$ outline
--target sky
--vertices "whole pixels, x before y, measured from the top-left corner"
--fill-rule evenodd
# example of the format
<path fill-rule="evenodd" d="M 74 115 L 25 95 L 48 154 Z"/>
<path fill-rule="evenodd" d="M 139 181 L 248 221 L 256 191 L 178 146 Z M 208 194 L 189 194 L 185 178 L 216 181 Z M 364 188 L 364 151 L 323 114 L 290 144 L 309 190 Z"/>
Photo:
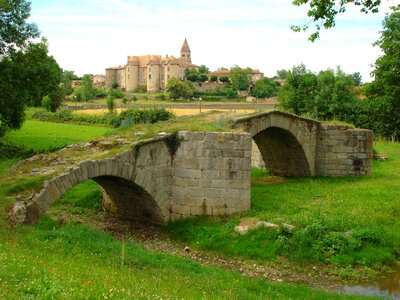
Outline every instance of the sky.
<path fill-rule="evenodd" d="M 73 70 L 78 77 L 87 74 L 105 74 L 105 68 L 127 64 L 127 56 L 153 54 L 179 57 L 181 47 L 186 37 L 191 50 L 192 62 L 197 65 L 205 65 L 213 70 L 223 67 L 229 68 L 236 65 L 258 69 L 268 77 L 274 76 L 277 70 L 290 69 L 294 66 L 304 63 L 308 69 L 314 72 L 340 66 L 347 73 L 361 72 L 364 82 L 371 81 L 371 66 L 380 54 L 379 48 L 371 45 L 378 39 L 384 17 L 391 5 L 398 4 L 400 0 L 383 0 L 379 13 L 365 15 L 353 6 L 349 5 L 346 12 L 337 18 L 335 28 L 321 31 L 321 37 L 314 43 L 308 41 L 308 37 L 313 31 L 302 33 L 295 33 L 290 30 L 290 25 L 302 25 L 308 22 L 307 15 L 307 7 L 298 7 L 291 4 L 291 0 L 204 0 L 198 1 L 188 0 L 58 0 L 31 0 L 31 15 L 30 20 L 37 24 L 42 36 L 47 38 L 49 43 L 49 51 L 64 70 Z"/>

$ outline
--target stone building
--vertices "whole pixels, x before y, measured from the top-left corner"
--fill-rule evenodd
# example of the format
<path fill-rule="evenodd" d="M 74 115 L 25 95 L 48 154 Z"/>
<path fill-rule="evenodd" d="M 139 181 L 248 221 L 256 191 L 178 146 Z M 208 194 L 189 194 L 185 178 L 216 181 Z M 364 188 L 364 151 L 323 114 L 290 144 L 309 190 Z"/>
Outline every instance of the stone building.
<path fill-rule="evenodd" d="M 191 55 L 191 51 L 186 39 L 185 39 L 181 49 L 180 57 L 176 58 L 173 56 L 166 55 L 163 59 L 160 55 L 128 56 L 127 60 L 127 64 L 123 66 L 107 68 L 106 70 L 105 87 L 110 88 L 115 81 L 119 87 L 127 91 L 135 91 L 139 86 L 143 86 L 147 87 L 147 91 L 158 91 L 165 88 L 168 81 L 172 77 L 184 79 L 185 75 L 185 70 L 189 67 L 198 67 L 192 64 Z"/>

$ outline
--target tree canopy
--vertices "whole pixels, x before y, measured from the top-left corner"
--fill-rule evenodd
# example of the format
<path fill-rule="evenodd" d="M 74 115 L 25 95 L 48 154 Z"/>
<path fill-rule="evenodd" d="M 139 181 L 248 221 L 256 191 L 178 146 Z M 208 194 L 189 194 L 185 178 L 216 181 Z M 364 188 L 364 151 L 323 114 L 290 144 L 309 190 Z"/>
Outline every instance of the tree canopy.
<path fill-rule="evenodd" d="M 48 50 L 47 41 L 43 39 L 40 43 L 30 44 L 23 50 L 4 56 L 0 64 L 0 136 L 4 134 L 8 129 L 19 129 L 24 119 L 24 105 L 41 106 L 44 96 L 50 96 L 46 99 L 46 103 L 53 112 L 59 106 L 64 96 L 60 84 L 62 71 L 53 57 L 48 55 Z"/>
<path fill-rule="evenodd" d="M 374 45 L 380 47 L 382 51 L 382 55 L 375 61 L 373 74 L 376 78 L 373 82 L 365 87 L 367 99 L 364 103 L 367 117 L 363 120 L 359 120 L 359 124 L 374 130 L 376 134 L 386 138 L 391 138 L 396 140 L 400 140 L 400 4 L 392 8 L 392 12 L 386 16 L 383 25 L 383 30 L 380 37 Z"/>
<path fill-rule="evenodd" d="M 35 38 L 39 36 L 39 32 L 37 26 L 33 23 L 28 23 L 27 20 L 30 15 L 30 2 L 23 0 L 0 0 L 0 55 L 9 54 L 19 49 L 26 47 L 28 42 L 31 38 Z"/>
<path fill-rule="evenodd" d="M 360 7 L 360 12 L 367 14 L 368 13 L 374 13 L 378 12 L 379 7 L 382 1 L 383 0 L 293 0 L 292 3 L 297 6 L 308 5 L 308 9 L 307 16 L 311 18 L 310 22 L 314 23 L 316 31 L 310 35 L 309 40 L 314 41 L 319 38 L 319 33 L 322 28 L 328 29 L 334 27 L 335 25 L 337 15 L 345 12 L 348 5 L 351 4 Z M 304 25 L 294 25 L 291 27 L 293 31 L 298 32 L 302 31 L 306 31 L 309 27 L 309 23 Z"/>
<path fill-rule="evenodd" d="M 298 115 L 306 115 L 315 118 L 325 120 L 338 119 L 347 121 L 354 108 L 358 104 L 354 91 L 354 82 L 352 76 L 344 73 L 339 67 L 336 71 L 329 69 L 321 72 L 317 75 L 306 69 L 304 64 L 292 68 L 288 75 L 285 83 L 278 94 L 282 107 Z"/>
<path fill-rule="evenodd" d="M 176 100 L 180 98 L 190 98 L 193 94 L 194 88 L 193 86 L 190 82 L 186 81 L 182 81 L 174 77 L 172 77 L 172 78 L 168 80 L 166 88 L 167 93 L 168 93 L 173 100 Z"/>
<path fill-rule="evenodd" d="M 251 84 L 252 76 L 252 70 L 251 68 L 247 68 L 243 69 L 238 66 L 236 65 L 230 69 L 230 77 L 232 82 L 232 86 L 236 89 L 241 90 L 248 90 Z"/>

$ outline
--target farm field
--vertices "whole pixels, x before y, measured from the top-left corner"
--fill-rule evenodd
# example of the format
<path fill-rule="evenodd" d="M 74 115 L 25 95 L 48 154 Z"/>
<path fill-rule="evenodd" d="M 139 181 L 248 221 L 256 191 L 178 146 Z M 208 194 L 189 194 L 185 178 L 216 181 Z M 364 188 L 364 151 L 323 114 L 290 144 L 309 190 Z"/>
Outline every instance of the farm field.
<path fill-rule="evenodd" d="M 186 116 L 198 114 L 200 113 L 200 109 L 198 108 L 168 108 L 168 112 L 169 111 L 173 113 L 178 117 L 182 116 Z M 228 112 L 232 115 L 234 116 L 236 115 L 247 114 L 255 112 L 255 110 L 249 109 L 216 109 L 202 108 L 201 111 L 202 112 L 216 111 L 215 110 L 223 112 Z M 84 110 L 79 110 L 75 112 L 78 114 L 85 114 L 94 115 L 107 113 L 109 111 L 106 109 L 86 109 Z M 127 110 L 124 108 L 118 108 L 117 107 L 116 112 L 120 113 L 122 111 Z"/>

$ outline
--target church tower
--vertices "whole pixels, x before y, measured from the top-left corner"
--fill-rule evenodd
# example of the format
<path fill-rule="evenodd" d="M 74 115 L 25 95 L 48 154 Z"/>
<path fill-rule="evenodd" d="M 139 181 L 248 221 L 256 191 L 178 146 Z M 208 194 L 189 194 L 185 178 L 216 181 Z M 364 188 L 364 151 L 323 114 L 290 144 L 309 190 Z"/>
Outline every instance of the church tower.
<path fill-rule="evenodd" d="M 186 65 L 188 65 L 192 63 L 191 58 L 191 51 L 190 49 L 187 41 L 185 37 L 185 39 L 183 45 L 181 49 L 181 57 L 180 57 L 182 62 Z"/>

